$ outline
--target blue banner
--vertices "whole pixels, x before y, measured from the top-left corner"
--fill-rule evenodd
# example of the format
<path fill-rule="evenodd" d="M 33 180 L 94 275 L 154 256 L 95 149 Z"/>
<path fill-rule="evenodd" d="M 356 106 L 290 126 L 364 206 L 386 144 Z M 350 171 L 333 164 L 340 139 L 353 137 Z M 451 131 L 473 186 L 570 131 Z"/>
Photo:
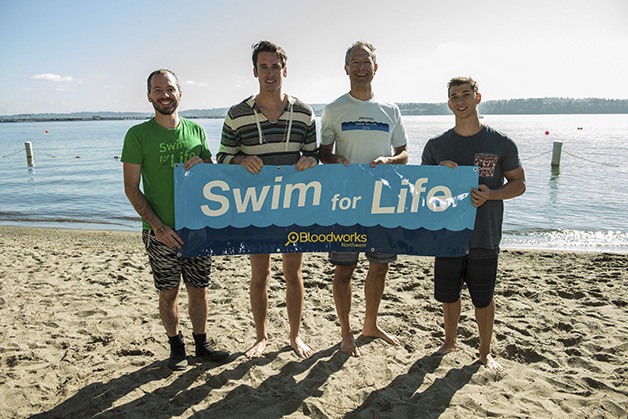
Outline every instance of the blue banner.
<path fill-rule="evenodd" d="M 454 170 L 438 166 L 382 165 L 372 168 L 368 165 L 320 165 L 298 173 L 293 166 L 264 166 L 258 175 L 251 174 L 241 165 L 198 164 L 186 172 L 181 164 L 175 167 L 175 208 L 176 230 L 185 243 L 181 251 L 182 256 L 268 253 L 341 251 L 346 252 L 375 251 L 385 253 L 444 256 L 462 256 L 468 249 L 474 225 L 476 209 L 471 202 L 470 190 L 478 185 L 477 167 L 458 167 Z"/>

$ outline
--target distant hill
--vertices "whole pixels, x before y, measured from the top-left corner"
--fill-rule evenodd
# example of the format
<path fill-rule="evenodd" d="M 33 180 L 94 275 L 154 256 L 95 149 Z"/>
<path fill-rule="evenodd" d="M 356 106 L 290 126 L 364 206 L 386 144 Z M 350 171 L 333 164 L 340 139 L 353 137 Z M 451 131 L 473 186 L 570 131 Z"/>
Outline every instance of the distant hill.
<path fill-rule="evenodd" d="M 532 98 L 528 99 L 490 100 L 480 104 L 480 113 L 484 115 L 497 114 L 628 114 L 628 99 L 610 99 L 588 98 L 583 99 L 561 98 Z M 95 120 L 139 120 L 151 118 L 153 113 L 129 112 L 75 112 L 77 113 L 55 114 L 50 113 L 38 114 L 24 114 L 0 116 L 0 122 L 76 121 Z M 397 103 L 403 115 L 451 115 L 446 103 Z M 179 112 L 181 116 L 189 118 L 224 118 L 229 108 L 213 108 L 211 109 L 192 109 Z M 316 116 L 321 116 L 324 104 L 311 104 Z"/>
<path fill-rule="evenodd" d="M 588 98 L 582 99 L 560 98 L 542 98 L 540 99 L 517 99 L 488 101 L 480 105 L 480 111 L 484 114 L 621 114 L 628 113 L 628 99 L 610 99 Z"/>
<path fill-rule="evenodd" d="M 491 100 L 480 103 L 479 112 L 484 115 L 497 114 L 619 114 L 628 113 L 628 100 L 588 98 L 584 99 L 560 98 L 534 98 L 528 99 Z M 400 110 L 403 115 L 442 115 L 451 114 L 446 103 L 399 103 Z"/>

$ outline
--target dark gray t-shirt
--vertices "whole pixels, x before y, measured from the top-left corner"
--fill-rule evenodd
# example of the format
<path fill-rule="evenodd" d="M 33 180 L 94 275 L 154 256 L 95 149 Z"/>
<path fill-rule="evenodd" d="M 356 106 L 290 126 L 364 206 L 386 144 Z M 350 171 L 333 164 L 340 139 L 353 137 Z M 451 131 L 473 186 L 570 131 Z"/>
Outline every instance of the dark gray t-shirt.
<path fill-rule="evenodd" d="M 503 173 L 516 169 L 521 166 L 517 148 L 514 142 L 505 135 L 487 126 L 483 126 L 480 132 L 472 136 L 466 137 L 459 135 L 452 129 L 428 141 L 423 150 L 422 165 L 438 165 L 441 161 L 450 160 L 461 166 L 479 166 L 480 170 L 479 184 L 484 184 L 491 189 L 499 189 L 506 183 Z M 486 202 L 477 209 L 475 224 L 470 248 L 493 250 L 498 250 L 502 233 L 503 211 L 503 200 L 492 200 Z"/>

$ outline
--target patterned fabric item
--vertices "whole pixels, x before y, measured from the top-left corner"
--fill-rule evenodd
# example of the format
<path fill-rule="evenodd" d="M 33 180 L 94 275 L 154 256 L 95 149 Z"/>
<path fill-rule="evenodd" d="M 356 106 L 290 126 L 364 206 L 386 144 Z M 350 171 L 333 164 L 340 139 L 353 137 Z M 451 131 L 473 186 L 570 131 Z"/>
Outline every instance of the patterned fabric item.
<path fill-rule="evenodd" d="M 267 119 L 256 104 L 253 95 L 242 102 L 230 108 L 224 122 L 220 147 L 216 157 L 218 162 L 227 164 L 238 155 L 250 156 L 254 155 L 260 157 L 265 165 L 295 165 L 302 155 L 312 157 L 318 161 L 315 120 L 313 112 L 310 106 L 293 97 L 288 96 L 288 101 L 284 111 L 277 121 L 272 122 Z"/>
<path fill-rule="evenodd" d="M 142 236 L 143 241 L 148 255 L 153 274 L 155 286 L 159 291 L 166 291 L 179 286 L 181 275 L 185 284 L 197 288 L 205 288 L 209 286 L 211 282 L 211 270 L 212 260 L 210 256 L 187 258 L 178 257 L 176 249 L 171 249 L 159 241 L 153 234 L 152 230 L 144 230 Z"/>

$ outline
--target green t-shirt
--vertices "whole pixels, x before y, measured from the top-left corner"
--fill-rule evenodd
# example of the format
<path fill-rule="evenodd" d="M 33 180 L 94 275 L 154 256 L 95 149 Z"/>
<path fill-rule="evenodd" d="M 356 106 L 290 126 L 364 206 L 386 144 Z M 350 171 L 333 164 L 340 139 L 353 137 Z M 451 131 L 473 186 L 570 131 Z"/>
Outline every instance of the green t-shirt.
<path fill-rule="evenodd" d="M 164 223 L 172 228 L 175 228 L 174 201 L 174 173 L 173 168 L 176 163 L 184 163 L 195 155 L 205 160 L 209 159 L 212 155 L 207 146 L 206 135 L 203 127 L 189 120 L 181 118 L 178 126 L 174 129 L 167 129 L 159 125 L 152 118 L 145 122 L 131 127 L 125 136 L 121 159 L 124 162 L 141 165 L 141 172 L 142 190 L 152 208 Z M 143 229 L 151 229 L 150 225 L 143 219 Z"/>

